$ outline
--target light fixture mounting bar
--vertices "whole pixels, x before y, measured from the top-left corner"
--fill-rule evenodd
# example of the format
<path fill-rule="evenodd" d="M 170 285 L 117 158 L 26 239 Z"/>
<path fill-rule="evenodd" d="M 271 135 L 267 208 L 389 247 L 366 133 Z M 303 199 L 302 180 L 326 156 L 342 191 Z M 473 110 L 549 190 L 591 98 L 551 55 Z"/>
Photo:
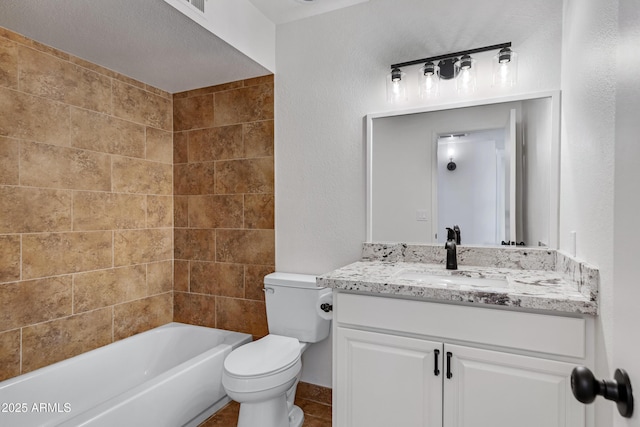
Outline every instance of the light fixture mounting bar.
<path fill-rule="evenodd" d="M 420 59 L 401 63 L 393 64 L 390 66 L 392 70 L 398 68 L 431 62 L 447 59 L 460 56 L 469 55 L 481 52 L 496 50 L 504 48 L 511 47 L 511 42 L 487 46 L 463 51 L 441 55 Z"/>

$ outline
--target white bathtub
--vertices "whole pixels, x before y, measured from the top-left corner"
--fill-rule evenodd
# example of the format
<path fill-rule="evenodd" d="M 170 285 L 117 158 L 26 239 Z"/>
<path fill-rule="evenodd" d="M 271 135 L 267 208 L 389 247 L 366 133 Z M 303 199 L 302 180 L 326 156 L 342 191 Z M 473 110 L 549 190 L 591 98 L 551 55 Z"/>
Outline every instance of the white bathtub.
<path fill-rule="evenodd" d="M 231 400 L 226 396 L 221 382 L 224 358 L 236 347 L 252 340 L 251 335 L 177 323 L 171 323 L 0 383 L 0 427 L 22 427 L 51 426 L 68 427 L 89 426 L 93 427 L 162 426 L 171 427 L 196 426 Z"/>

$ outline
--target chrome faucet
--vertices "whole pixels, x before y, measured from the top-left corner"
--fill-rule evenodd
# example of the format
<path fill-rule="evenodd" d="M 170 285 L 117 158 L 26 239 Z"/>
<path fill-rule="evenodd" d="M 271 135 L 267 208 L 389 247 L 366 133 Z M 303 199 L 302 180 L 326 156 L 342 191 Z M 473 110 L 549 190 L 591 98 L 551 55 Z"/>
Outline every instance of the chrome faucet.
<path fill-rule="evenodd" d="M 445 244 L 445 249 L 447 250 L 446 269 L 451 270 L 457 270 L 457 260 L 456 237 L 456 233 L 452 228 L 447 228 L 448 235 L 447 240 Z"/>

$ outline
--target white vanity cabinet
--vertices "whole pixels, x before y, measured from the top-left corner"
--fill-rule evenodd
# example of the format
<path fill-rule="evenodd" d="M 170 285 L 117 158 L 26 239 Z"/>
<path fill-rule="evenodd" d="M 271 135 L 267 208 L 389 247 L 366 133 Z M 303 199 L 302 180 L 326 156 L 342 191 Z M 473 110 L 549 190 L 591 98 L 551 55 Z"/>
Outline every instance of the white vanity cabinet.
<path fill-rule="evenodd" d="M 578 364 L 587 364 L 591 356 L 588 350 L 589 319 L 582 317 L 566 317 L 514 311 L 337 292 L 334 296 L 334 427 L 433 427 L 582 427 L 591 425 L 586 407 L 573 398 L 570 387 L 570 372 Z"/>

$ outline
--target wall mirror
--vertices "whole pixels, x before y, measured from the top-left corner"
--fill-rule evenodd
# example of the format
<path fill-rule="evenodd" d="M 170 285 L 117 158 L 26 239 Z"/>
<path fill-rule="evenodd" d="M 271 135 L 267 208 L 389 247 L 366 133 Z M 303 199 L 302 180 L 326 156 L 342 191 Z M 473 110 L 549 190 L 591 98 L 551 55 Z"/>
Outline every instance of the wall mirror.
<path fill-rule="evenodd" d="M 461 230 L 461 244 L 493 246 L 506 244 L 558 248 L 559 142 L 560 92 L 546 92 L 491 100 L 367 115 L 367 242 L 398 242 L 432 244 L 443 243 L 446 239 L 446 228 L 458 225 Z"/>

